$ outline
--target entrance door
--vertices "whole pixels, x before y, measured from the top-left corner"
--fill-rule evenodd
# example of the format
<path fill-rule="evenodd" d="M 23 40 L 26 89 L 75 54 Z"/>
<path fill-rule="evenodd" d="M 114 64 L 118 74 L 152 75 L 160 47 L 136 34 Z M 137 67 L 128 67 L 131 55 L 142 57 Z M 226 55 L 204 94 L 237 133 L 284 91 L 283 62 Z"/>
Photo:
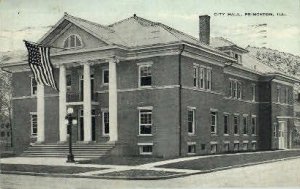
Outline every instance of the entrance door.
<path fill-rule="evenodd" d="M 286 149 L 287 147 L 287 122 L 285 121 L 281 121 L 279 122 L 278 135 L 278 145 L 279 149 Z"/>

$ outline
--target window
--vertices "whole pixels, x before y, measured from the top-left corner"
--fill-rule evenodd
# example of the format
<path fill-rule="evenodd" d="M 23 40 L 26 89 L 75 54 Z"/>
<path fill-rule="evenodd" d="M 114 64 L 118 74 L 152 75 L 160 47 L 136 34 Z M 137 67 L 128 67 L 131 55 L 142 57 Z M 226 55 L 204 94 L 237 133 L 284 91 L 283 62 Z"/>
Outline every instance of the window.
<path fill-rule="evenodd" d="M 217 112 L 215 111 L 211 111 L 210 115 L 211 113 L 211 134 L 216 134 L 217 132 Z"/>
<path fill-rule="evenodd" d="M 247 135 L 248 131 L 248 126 L 247 115 L 244 115 L 243 118 L 243 134 L 246 135 Z"/>
<path fill-rule="evenodd" d="M 3 130 L 1 133 L 1 137 L 5 137 L 5 132 Z"/>
<path fill-rule="evenodd" d="M 285 88 L 285 103 L 288 104 L 289 100 L 289 89 L 287 88 Z"/>
<path fill-rule="evenodd" d="M 77 35 L 71 34 L 73 35 L 71 35 L 67 38 L 65 39 L 64 44 L 64 48 L 73 48 L 80 47 L 82 46 L 82 42 L 80 37 Z"/>
<path fill-rule="evenodd" d="M 234 115 L 234 122 L 233 120 L 234 124 L 234 134 L 236 134 L 237 135 L 239 131 L 238 131 L 239 117 L 238 115 Z"/>
<path fill-rule="evenodd" d="M 281 91 L 280 86 L 277 86 L 277 102 L 280 103 L 280 101 Z"/>
<path fill-rule="evenodd" d="M 229 126 L 229 116 L 230 115 L 226 114 L 224 116 L 224 134 L 228 134 L 229 132 L 228 128 Z"/>
<path fill-rule="evenodd" d="M 194 87 L 198 87 L 198 80 L 199 82 L 198 73 L 198 66 L 194 66 L 193 69 L 193 85 Z"/>
<path fill-rule="evenodd" d="M 66 84 L 67 90 L 68 92 L 71 88 L 72 83 L 72 79 L 71 74 L 67 74 L 69 75 L 66 75 Z"/>
<path fill-rule="evenodd" d="M 213 154 L 217 153 L 217 143 L 211 143 L 211 153 Z"/>
<path fill-rule="evenodd" d="M 256 150 L 256 142 L 252 142 L 252 150 Z"/>
<path fill-rule="evenodd" d="M 277 124 L 278 123 L 274 124 L 273 131 L 273 136 L 276 137 L 277 137 Z"/>
<path fill-rule="evenodd" d="M 189 143 L 188 144 L 188 154 L 195 154 L 196 152 L 196 143 L 195 142 L 191 142 Z"/>
<path fill-rule="evenodd" d="M 102 73 L 102 82 L 105 86 L 106 85 L 109 83 L 109 70 L 108 69 L 104 69 Z"/>
<path fill-rule="evenodd" d="M 31 95 L 36 95 L 37 91 L 37 83 L 34 77 L 31 77 Z"/>
<path fill-rule="evenodd" d="M 104 111 L 102 116 L 103 118 L 102 122 L 103 122 L 102 126 L 103 124 L 103 135 L 109 135 L 109 112 L 108 111 Z"/>
<path fill-rule="evenodd" d="M 203 89 L 205 88 L 205 78 L 204 80 L 205 76 L 205 68 L 204 67 L 200 67 L 200 88 Z"/>
<path fill-rule="evenodd" d="M 139 148 L 139 153 L 142 155 L 152 155 L 153 149 L 153 143 L 140 143 L 138 144 Z"/>
<path fill-rule="evenodd" d="M 207 68 L 207 78 L 206 82 L 207 80 L 206 85 L 206 89 L 211 90 L 211 82 L 212 84 L 211 80 L 212 78 L 211 75 L 212 77 L 212 72 L 211 68 Z"/>
<path fill-rule="evenodd" d="M 237 60 L 238 63 L 242 63 L 242 55 L 238 54 L 234 54 L 234 56 Z"/>
<path fill-rule="evenodd" d="M 257 85 L 253 84 L 251 89 L 252 91 L 252 101 L 256 101 L 256 86 Z"/>
<path fill-rule="evenodd" d="M 147 108 L 145 109 L 140 109 L 139 112 L 139 134 L 142 135 L 152 135 L 152 109 Z"/>
<path fill-rule="evenodd" d="M 239 142 L 234 142 L 234 151 L 239 151 Z"/>
<path fill-rule="evenodd" d="M 30 117 L 31 115 L 31 134 L 32 136 L 36 136 L 37 134 L 37 114 L 35 113 L 31 113 Z"/>
<path fill-rule="evenodd" d="M 256 135 L 256 116 L 254 115 L 252 115 L 251 120 L 251 131 L 252 135 Z"/>
<path fill-rule="evenodd" d="M 193 108 L 189 108 L 188 111 L 188 134 L 194 134 L 195 132 L 195 109 Z"/>
<path fill-rule="evenodd" d="M 228 152 L 229 150 L 229 145 L 230 143 L 228 142 L 224 142 L 223 149 L 224 152 Z"/>
<path fill-rule="evenodd" d="M 206 146 L 205 144 L 201 144 L 201 150 L 205 150 Z"/>
<path fill-rule="evenodd" d="M 200 66 L 198 74 L 199 75 L 195 75 L 198 72 L 195 72 L 196 66 L 194 66 L 194 82 L 194 86 L 198 86 L 202 89 L 204 89 L 211 90 L 212 86 L 212 68 L 203 66 Z M 195 77 L 197 76 L 199 79 L 199 84 L 195 79 Z M 198 85 L 195 85 L 196 84 Z"/>
<path fill-rule="evenodd" d="M 238 81 L 233 79 L 230 79 L 230 95 L 232 98 L 241 99 L 242 97 L 242 87 L 241 82 Z"/>
<path fill-rule="evenodd" d="M 246 141 L 244 142 L 243 143 L 243 150 L 246 151 L 248 150 L 248 142 Z"/>
<path fill-rule="evenodd" d="M 139 85 L 140 87 L 147 86 L 151 86 L 152 84 L 152 78 L 151 67 L 153 67 L 149 64 L 144 64 L 139 66 L 139 73 L 140 77 L 139 80 Z"/>

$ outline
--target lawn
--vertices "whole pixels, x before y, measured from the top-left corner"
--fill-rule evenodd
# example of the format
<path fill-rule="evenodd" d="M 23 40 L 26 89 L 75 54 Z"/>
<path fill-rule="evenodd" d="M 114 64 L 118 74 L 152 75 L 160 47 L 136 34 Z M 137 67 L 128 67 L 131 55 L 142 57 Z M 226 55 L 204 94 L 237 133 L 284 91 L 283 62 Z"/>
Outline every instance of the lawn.
<path fill-rule="evenodd" d="M 300 150 L 296 150 L 294 151 L 278 151 L 268 152 L 252 153 L 248 154 L 246 153 L 217 156 L 213 157 L 213 156 L 202 157 L 198 159 L 193 160 L 174 163 L 167 164 L 159 166 L 157 167 L 170 168 L 185 169 L 200 170 L 204 170 L 202 171 L 208 170 L 225 167 L 232 166 L 242 165 L 250 163 L 256 163 L 260 162 L 273 160 L 285 158 L 289 157 L 300 156 Z"/>
<path fill-rule="evenodd" d="M 148 157 L 140 157 L 136 156 L 130 157 L 125 157 L 109 156 L 105 156 L 97 159 L 87 160 L 82 160 L 77 162 L 80 164 L 92 164 L 111 165 L 127 165 L 131 166 L 140 165 L 144 164 L 149 163 L 166 160 L 167 159 L 162 158 Z"/>
<path fill-rule="evenodd" d="M 41 173 L 51 173 L 70 174 L 74 174 L 79 173 L 93 171 L 106 169 L 104 168 L 97 168 L 85 167 L 65 166 L 52 166 L 38 165 L 18 164 L 1 164 L 0 170 L 1 172 L 10 171 L 26 172 Z"/>
<path fill-rule="evenodd" d="M 99 176 L 119 177 L 134 178 L 139 178 L 156 177 L 169 176 L 178 174 L 178 172 L 164 171 L 146 170 L 130 169 L 132 170 L 120 171 L 112 172 L 103 174 L 99 174 Z"/>

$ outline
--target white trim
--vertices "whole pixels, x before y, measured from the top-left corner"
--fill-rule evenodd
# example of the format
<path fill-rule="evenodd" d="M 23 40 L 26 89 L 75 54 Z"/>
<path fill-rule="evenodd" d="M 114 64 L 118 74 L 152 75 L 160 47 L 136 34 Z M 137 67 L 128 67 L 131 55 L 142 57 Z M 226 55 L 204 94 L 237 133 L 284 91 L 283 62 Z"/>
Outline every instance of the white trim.
<path fill-rule="evenodd" d="M 240 143 L 240 141 L 238 140 L 234 140 L 234 143 Z"/>
<path fill-rule="evenodd" d="M 253 140 L 255 141 L 251 141 L 251 143 L 257 143 L 257 141 Z"/>
<path fill-rule="evenodd" d="M 224 74 L 232 75 L 233 76 L 248 80 L 253 81 L 259 82 L 258 81 L 260 80 L 253 78 L 251 78 L 246 76 L 233 73 L 232 73 L 228 70 L 224 70 Z M 261 75 L 262 74 L 254 73 L 255 74 Z M 246 70 L 244 70 L 248 72 L 250 71 Z M 240 69 L 239 67 L 238 69 Z"/>
<path fill-rule="evenodd" d="M 153 62 L 140 62 L 142 63 L 137 63 L 138 67 L 138 88 L 147 88 L 152 87 L 153 83 L 152 74 L 152 68 Z M 141 86 L 141 68 L 143 68 L 144 67 L 150 67 L 151 73 L 151 85 Z"/>
<path fill-rule="evenodd" d="M 189 145 L 196 145 L 196 142 L 192 142 L 190 141 L 186 143 Z"/>
<path fill-rule="evenodd" d="M 138 110 L 153 110 L 153 106 L 143 106 L 141 107 L 137 107 Z"/>
<path fill-rule="evenodd" d="M 153 61 L 148 61 L 147 62 L 143 62 L 135 63 L 139 66 L 149 66 L 153 65 Z"/>
<path fill-rule="evenodd" d="M 137 143 L 138 146 L 147 145 L 153 145 L 153 142 L 150 142 L 146 143 Z"/>
<path fill-rule="evenodd" d="M 64 39 L 62 43 L 62 47 L 66 49 L 77 49 L 82 48 L 84 47 L 83 42 L 81 37 L 77 34 L 71 33 L 73 34 L 70 34 Z M 71 45 L 70 38 L 71 36 L 75 36 L 74 40 L 74 44 L 75 46 L 73 47 L 69 46 Z M 77 43 L 76 41 L 76 37 L 78 38 L 81 44 L 80 46 L 76 46 Z M 66 40 L 68 40 L 68 45 L 66 48 L 64 45 Z"/>
<path fill-rule="evenodd" d="M 228 144 L 230 144 L 230 141 L 223 141 L 223 143 Z"/>
<path fill-rule="evenodd" d="M 195 107 L 187 106 L 187 109 L 190 110 L 195 110 L 197 108 Z"/>
<path fill-rule="evenodd" d="M 293 87 L 294 85 L 291 83 L 284 81 L 276 79 L 273 79 L 272 81 L 277 83 L 289 86 Z"/>
<path fill-rule="evenodd" d="M 198 88 L 186 86 L 182 86 L 182 89 L 185 89 L 197 91 L 209 93 L 219 95 L 224 95 L 224 93 L 220 92 L 218 92 L 210 90 Z"/>
<path fill-rule="evenodd" d="M 153 107 L 151 106 L 146 107 L 142 108 L 144 107 L 138 107 L 139 113 L 138 111 L 139 118 L 138 116 L 139 120 L 139 123 L 138 128 L 139 126 L 139 131 L 138 136 L 153 136 L 153 115 L 152 117 L 153 111 Z M 147 125 L 151 125 L 151 133 L 149 134 L 142 134 L 141 131 L 141 110 L 151 110 L 151 124 L 147 124 Z"/>
<path fill-rule="evenodd" d="M 218 112 L 218 109 L 212 108 L 210 108 L 210 111 L 213 112 Z"/>
<path fill-rule="evenodd" d="M 210 144 L 218 144 L 218 142 L 216 141 L 210 141 Z"/>
<path fill-rule="evenodd" d="M 195 118 L 195 112 L 196 108 L 193 109 L 187 108 L 188 112 L 190 111 L 193 112 L 193 117 L 192 128 L 192 132 L 189 132 L 189 127 L 188 130 L 188 135 L 195 135 L 195 127 L 196 123 Z M 189 124 L 189 120 L 187 120 L 188 122 Z"/>
<path fill-rule="evenodd" d="M 291 116 L 276 116 L 277 119 L 293 119 L 295 117 Z M 283 122 L 285 122 L 284 120 Z"/>
<path fill-rule="evenodd" d="M 17 100 L 30 99 L 34 99 L 38 97 L 36 96 L 23 96 L 19 97 L 12 97 L 12 100 Z M 44 98 L 57 97 L 60 95 L 56 94 L 49 94 L 44 96 L 46 97 Z"/>
<path fill-rule="evenodd" d="M 153 153 L 153 143 L 139 143 L 137 144 L 139 148 L 139 154 L 142 155 L 152 155 Z M 143 152 L 143 148 L 142 147 L 144 146 L 152 146 L 152 152 Z"/>
<path fill-rule="evenodd" d="M 249 143 L 249 141 L 248 140 L 244 140 L 243 143 Z"/>

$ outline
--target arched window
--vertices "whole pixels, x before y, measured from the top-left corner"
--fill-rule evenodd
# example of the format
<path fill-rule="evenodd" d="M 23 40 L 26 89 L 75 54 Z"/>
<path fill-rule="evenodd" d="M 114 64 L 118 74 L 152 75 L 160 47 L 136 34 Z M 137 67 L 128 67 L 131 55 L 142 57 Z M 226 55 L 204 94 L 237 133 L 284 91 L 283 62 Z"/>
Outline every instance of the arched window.
<path fill-rule="evenodd" d="M 71 35 L 65 39 L 64 44 L 64 48 L 73 48 L 80 47 L 82 46 L 82 42 L 80 37 L 77 35 L 73 34 Z"/>

